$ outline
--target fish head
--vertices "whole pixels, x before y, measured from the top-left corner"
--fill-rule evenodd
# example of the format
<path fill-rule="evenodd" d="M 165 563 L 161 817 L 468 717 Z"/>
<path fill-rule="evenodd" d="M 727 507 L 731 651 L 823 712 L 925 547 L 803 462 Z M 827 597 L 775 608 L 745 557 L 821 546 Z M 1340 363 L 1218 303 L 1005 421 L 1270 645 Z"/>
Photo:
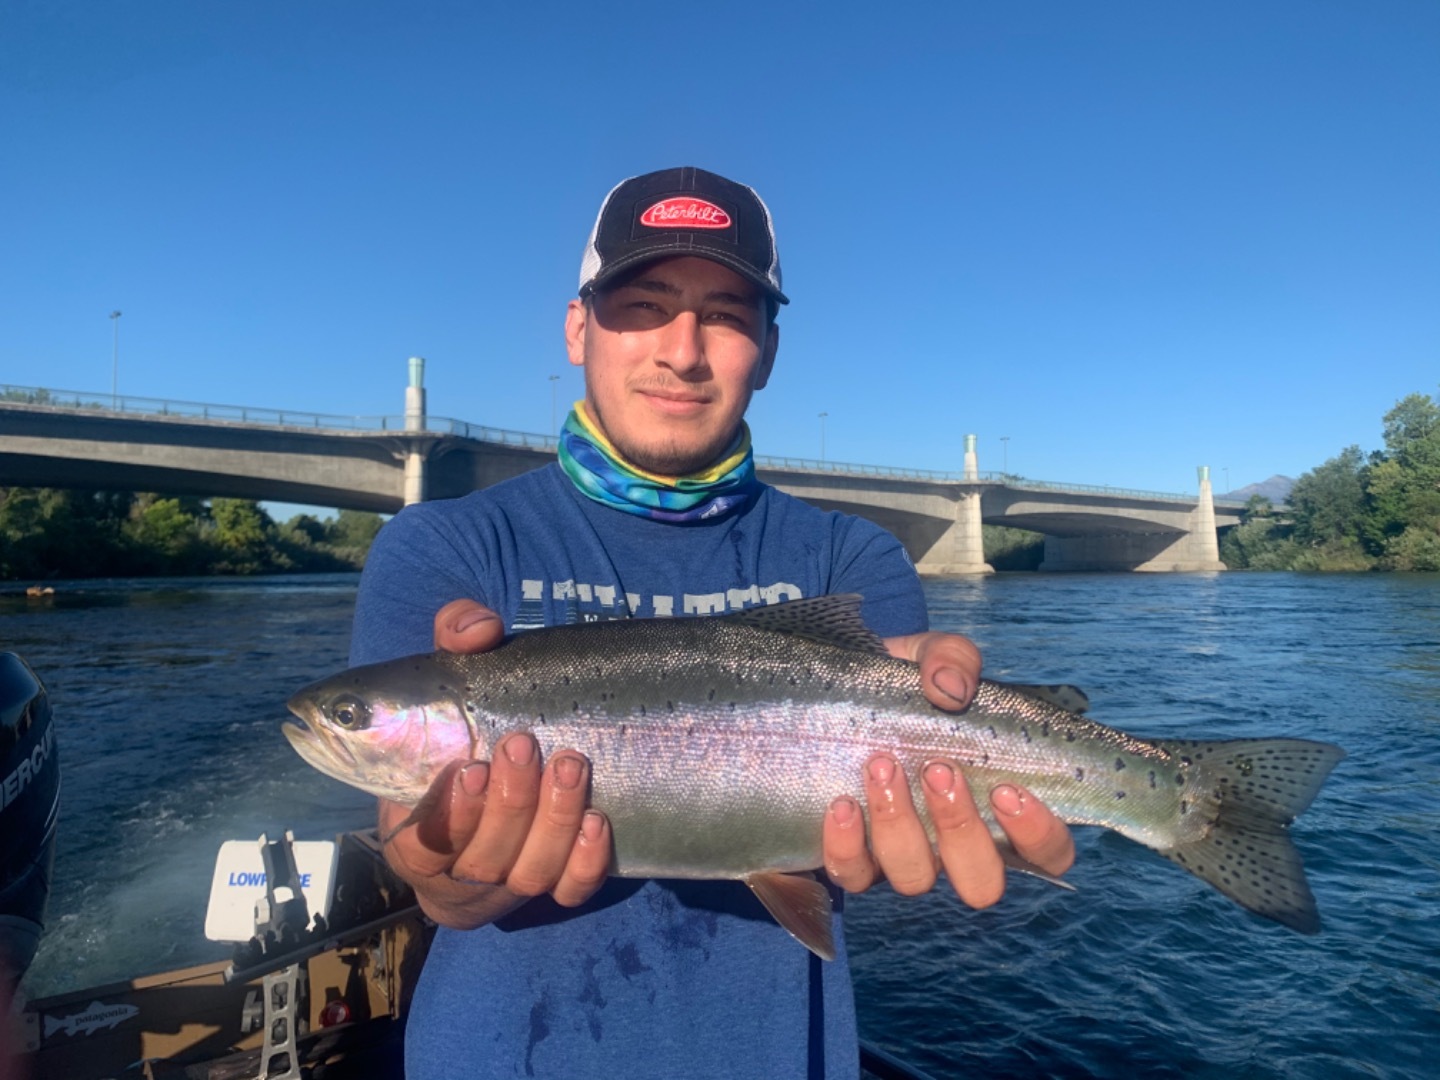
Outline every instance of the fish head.
<path fill-rule="evenodd" d="M 477 728 L 468 723 L 463 682 L 430 657 L 420 656 L 350 669 L 302 688 L 289 699 L 287 706 L 305 725 L 284 724 L 284 736 L 307 763 L 329 776 L 383 798 L 409 805 L 417 803 L 448 762 L 482 756 L 487 752 Z"/>

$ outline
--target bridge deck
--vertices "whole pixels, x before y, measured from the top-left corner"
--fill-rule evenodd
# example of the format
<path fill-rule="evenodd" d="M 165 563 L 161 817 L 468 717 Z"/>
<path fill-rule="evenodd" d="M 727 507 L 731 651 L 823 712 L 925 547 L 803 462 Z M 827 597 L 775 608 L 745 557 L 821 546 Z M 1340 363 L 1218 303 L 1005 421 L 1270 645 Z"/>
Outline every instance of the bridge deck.
<path fill-rule="evenodd" d="M 460 439 L 500 446 L 554 452 L 558 444 L 555 437 L 426 415 L 422 429 L 412 428 L 404 415 L 350 416 L 284 409 L 181 401 L 122 395 L 112 395 L 0 384 L 0 410 L 8 407 L 100 417 L 159 420 L 322 435 L 379 435 Z M 774 473 L 801 473 L 844 478 L 905 481 L 949 485 L 987 485 L 1025 491 L 1098 496 L 1107 500 L 1140 500 L 1195 505 L 1197 493 L 1164 492 L 1102 485 L 1037 480 L 1003 472 L 983 471 L 967 476 L 962 472 L 842 462 L 797 457 L 756 455 L 756 468 Z M 1216 508 L 1239 509 L 1246 505 L 1240 501 L 1215 499 Z"/>

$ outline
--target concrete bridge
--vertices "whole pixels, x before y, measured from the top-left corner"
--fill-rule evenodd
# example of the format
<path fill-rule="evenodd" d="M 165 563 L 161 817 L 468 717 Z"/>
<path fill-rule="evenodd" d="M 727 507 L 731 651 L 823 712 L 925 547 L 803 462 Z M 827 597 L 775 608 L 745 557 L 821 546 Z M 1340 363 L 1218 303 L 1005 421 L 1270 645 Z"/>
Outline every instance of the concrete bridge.
<path fill-rule="evenodd" d="M 545 464 L 555 457 L 555 439 L 426 416 L 418 368 L 413 363 L 405 416 L 349 417 L 0 386 L 0 486 L 77 487 L 280 501 L 390 513 L 419 500 L 460 496 Z M 973 436 L 966 436 L 965 469 L 955 473 L 756 456 L 761 479 L 819 506 L 860 515 L 881 524 L 901 539 L 921 573 L 940 575 L 990 572 L 983 555 L 981 523 L 1028 529 L 1045 535 L 1044 570 L 1222 570 L 1216 528 L 1239 523 L 1241 504 L 1214 505 L 1207 470 L 1201 468 L 1198 496 L 1030 481 L 977 470 Z"/>

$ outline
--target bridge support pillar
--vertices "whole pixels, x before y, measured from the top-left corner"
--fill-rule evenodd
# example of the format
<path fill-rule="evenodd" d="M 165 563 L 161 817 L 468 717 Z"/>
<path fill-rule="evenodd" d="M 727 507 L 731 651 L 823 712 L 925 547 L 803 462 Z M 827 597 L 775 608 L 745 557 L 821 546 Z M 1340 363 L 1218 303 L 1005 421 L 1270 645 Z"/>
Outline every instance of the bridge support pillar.
<path fill-rule="evenodd" d="M 1189 538 L 1191 542 L 1190 556 L 1197 565 L 1195 569 L 1214 570 L 1228 569 L 1220 559 L 1212 489 L 1208 466 L 1199 466 L 1197 470 L 1199 481 L 1199 497 L 1197 507 L 1193 514 Z"/>
<path fill-rule="evenodd" d="M 425 501 L 426 454 L 416 449 L 411 449 L 404 456 L 403 501 L 406 506 Z"/>
<path fill-rule="evenodd" d="M 974 490 L 960 494 L 956 503 L 954 520 L 926 550 L 917 553 L 908 542 L 906 546 L 919 573 L 926 576 L 947 576 L 993 573 L 993 568 L 985 562 L 980 491 Z"/>
<path fill-rule="evenodd" d="M 406 391 L 405 414 L 407 430 L 413 432 L 423 431 L 426 426 L 426 395 L 423 387 L 424 357 L 409 357 L 408 363 L 409 379 Z M 406 506 L 425 501 L 425 493 L 426 454 L 413 441 L 404 457 L 403 501 Z"/>
<path fill-rule="evenodd" d="M 1189 514 L 1185 532 L 1178 529 L 1149 532 L 1130 530 L 1066 537 L 1047 535 L 1040 571 L 1119 571 L 1174 572 L 1217 571 L 1228 569 L 1220 559 L 1212 492 L 1207 466 L 1199 468 L 1200 487 L 1197 505 Z"/>

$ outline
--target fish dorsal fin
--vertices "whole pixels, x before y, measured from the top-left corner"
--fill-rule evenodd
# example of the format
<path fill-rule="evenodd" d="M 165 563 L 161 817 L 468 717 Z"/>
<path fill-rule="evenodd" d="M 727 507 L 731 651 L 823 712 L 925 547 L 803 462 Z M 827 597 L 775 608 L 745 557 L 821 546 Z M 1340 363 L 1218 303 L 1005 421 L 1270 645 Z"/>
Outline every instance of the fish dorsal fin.
<path fill-rule="evenodd" d="M 787 634 L 830 645 L 881 655 L 889 655 L 883 640 L 865 625 L 860 616 L 860 609 L 863 598 L 857 594 L 837 594 L 794 600 L 749 609 L 720 617 L 729 621 L 774 633 Z"/>
<path fill-rule="evenodd" d="M 1086 712 L 1090 706 L 1088 696 L 1079 688 L 1071 685 L 1061 684 L 1038 685 L 988 680 L 996 685 L 1018 692 L 1078 715 Z"/>
<path fill-rule="evenodd" d="M 832 930 L 832 905 L 828 891 L 810 874 L 790 874 L 769 871 L 750 874 L 743 879 L 778 923 L 811 951 L 825 960 L 833 960 L 836 954 Z"/>

